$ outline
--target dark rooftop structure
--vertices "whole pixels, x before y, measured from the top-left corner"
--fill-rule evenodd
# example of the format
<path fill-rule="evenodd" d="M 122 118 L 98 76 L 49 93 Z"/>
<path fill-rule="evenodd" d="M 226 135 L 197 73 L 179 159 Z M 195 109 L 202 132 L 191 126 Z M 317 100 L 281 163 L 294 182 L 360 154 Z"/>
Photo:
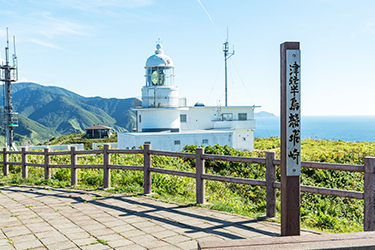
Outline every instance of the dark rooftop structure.
<path fill-rule="evenodd" d="M 110 131 L 111 127 L 104 126 L 99 124 L 86 128 L 85 127 L 86 133 L 85 137 L 98 138 L 108 138 L 111 136 L 111 132 Z"/>

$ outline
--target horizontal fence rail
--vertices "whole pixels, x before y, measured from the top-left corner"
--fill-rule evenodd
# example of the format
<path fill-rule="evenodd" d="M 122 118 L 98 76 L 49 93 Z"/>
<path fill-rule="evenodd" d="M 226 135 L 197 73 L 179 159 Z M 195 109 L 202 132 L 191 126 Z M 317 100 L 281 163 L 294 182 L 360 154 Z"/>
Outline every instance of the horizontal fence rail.
<path fill-rule="evenodd" d="M 111 169 L 138 171 L 144 171 L 144 193 L 147 194 L 151 193 L 151 176 L 152 172 L 156 173 L 187 177 L 196 179 L 196 200 L 199 205 L 205 202 L 205 193 L 204 188 L 205 180 L 233 183 L 266 187 L 266 208 L 267 216 L 272 217 L 276 216 L 276 189 L 281 189 L 282 183 L 276 181 L 276 166 L 280 165 L 281 161 L 276 158 L 276 152 L 266 152 L 266 158 L 257 158 L 220 155 L 204 154 L 204 149 L 200 148 L 196 148 L 196 153 L 187 153 L 156 150 L 151 150 L 151 145 L 145 144 L 143 149 L 110 149 L 109 145 L 104 145 L 104 149 L 86 151 L 82 150 L 77 151 L 75 147 L 71 147 L 71 151 L 66 151 L 50 152 L 48 148 L 44 149 L 44 152 L 28 151 L 24 148 L 20 151 L 8 151 L 3 147 L 3 175 L 7 176 L 9 173 L 9 165 L 22 165 L 22 178 L 28 178 L 28 166 L 33 167 L 43 167 L 45 180 L 51 178 L 50 168 L 71 168 L 71 186 L 77 185 L 77 169 L 103 169 L 103 185 L 105 189 L 111 187 L 110 172 Z M 375 231 L 375 157 L 366 157 L 364 165 L 341 164 L 331 163 L 309 162 L 301 162 L 301 167 L 306 168 L 340 171 L 359 172 L 364 173 L 364 192 L 351 191 L 312 186 L 300 185 L 301 192 L 350 198 L 364 200 L 364 231 Z M 217 175 L 205 174 L 205 160 L 235 162 L 266 165 L 266 180 L 258 180 Z M 152 155 L 175 157 L 196 160 L 196 172 L 191 172 L 152 167 Z M 113 165 L 110 164 L 111 156 L 115 154 L 142 154 L 144 159 L 143 166 Z M 103 155 L 103 164 L 89 165 L 77 165 L 77 158 L 86 156 L 84 155 Z M 70 164 L 65 165 L 61 164 L 50 164 L 50 156 L 65 155 L 70 156 Z M 44 156 L 44 163 L 31 163 L 27 161 L 27 155 L 37 155 Z M 9 161 L 9 155 L 22 155 L 22 162 L 17 162 Z"/>
<path fill-rule="evenodd" d="M 242 157 L 232 156 L 220 155 L 204 154 L 203 156 L 202 154 L 202 159 L 208 160 L 221 161 L 239 162 L 244 163 L 267 164 L 266 163 L 266 159 L 264 158 L 260 158 Z"/>
<path fill-rule="evenodd" d="M 364 199 L 364 193 L 355 191 L 351 191 L 336 189 L 332 189 L 328 188 L 311 186 L 301 185 L 300 188 L 301 188 L 301 192 L 304 192 L 318 194 L 334 196 L 341 197 L 357 199 Z M 273 186 L 274 188 L 281 189 L 281 183 L 279 182 L 275 182 Z"/>
<path fill-rule="evenodd" d="M 331 163 L 311 162 L 302 161 L 301 163 L 301 167 L 305 168 L 309 168 L 327 170 L 347 171 L 352 172 L 364 172 L 364 166 L 360 165 L 343 164 Z M 274 160 L 274 165 L 281 165 L 281 161 L 279 160 Z"/>
<path fill-rule="evenodd" d="M 144 167 L 143 169 L 143 166 L 134 166 L 118 165 L 110 165 L 109 168 L 112 169 L 117 169 L 128 170 L 143 171 Z"/>

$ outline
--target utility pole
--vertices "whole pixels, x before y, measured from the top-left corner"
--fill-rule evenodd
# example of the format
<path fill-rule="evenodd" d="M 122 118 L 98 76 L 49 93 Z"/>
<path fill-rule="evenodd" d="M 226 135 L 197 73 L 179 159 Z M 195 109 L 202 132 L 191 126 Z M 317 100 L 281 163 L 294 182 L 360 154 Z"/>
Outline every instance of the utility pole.
<path fill-rule="evenodd" d="M 226 41 L 223 45 L 223 49 L 225 61 L 225 106 L 227 106 L 227 61 L 230 57 L 234 55 L 234 48 L 233 51 L 230 55 L 228 52 L 229 50 L 228 33 L 228 28 L 227 30 L 227 37 Z"/>
<path fill-rule="evenodd" d="M 13 112 L 11 92 L 12 92 L 11 85 L 12 82 L 16 82 L 18 79 L 17 62 L 17 58 L 15 50 L 15 37 L 13 37 L 14 45 L 13 66 L 10 65 L 9 58 L 9 49 L 8 28 L 7 31 L 7 45 L 5 49 L 5 66 L 3 63 L 0 67 L 0 81 L 4 82 L 3 91 L 3 95 L 4 101 L 3 99 L 4 111 L 4 119 L 3 123 L 5 128 L 6 136 L 6 149 L 13 149 L 13 128 L 18 126 L 17 119 L 14 119 L 12 115 L 17 114 Z"/>

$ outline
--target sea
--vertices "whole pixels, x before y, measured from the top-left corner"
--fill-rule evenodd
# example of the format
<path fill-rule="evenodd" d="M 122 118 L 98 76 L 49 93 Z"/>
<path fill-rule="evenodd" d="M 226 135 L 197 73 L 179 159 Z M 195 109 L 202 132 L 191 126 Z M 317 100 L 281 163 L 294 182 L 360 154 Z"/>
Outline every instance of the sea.
<path fill-rule="evenodd" d="M 302 116 L 301 121 L 301 134 L 303 139 L 312 138 L 312 139 L 331 140 L 356 141 L 360 141 L 375 142 L 375 116 Z M 272 137 L 280 137 L 280 117 L 274 116 L 276 117 L 256 117 L 257 128 L 255 130 L 255 137 L 261 138 Z"/>

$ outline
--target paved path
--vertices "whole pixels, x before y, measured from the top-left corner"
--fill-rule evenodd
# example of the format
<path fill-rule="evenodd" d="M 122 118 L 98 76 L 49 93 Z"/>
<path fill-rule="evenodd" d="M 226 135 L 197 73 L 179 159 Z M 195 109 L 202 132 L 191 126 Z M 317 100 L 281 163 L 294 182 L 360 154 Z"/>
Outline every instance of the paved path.
<path fill-rule="evenodd" d="M 44 188 L 27 186 L 5 186 L 0 188 L 0 250 L 15 249 L 81 249 L 85 250 L 98 249 L 197 249 L 197 239 L 199 242 L 232 239 L 241 239 L 261 237 L 279 236 L 280 228 L 279 224 L 255 220 L 250 218 L 193 206 L 184 206 L 161 202 L 145 196 L 129 196 L 109 194 L 104 192 L 90 192 L 67 189 Z M 315 232 L 308 230 L 303 230 L 302 235 L 316 234 Z"/>

